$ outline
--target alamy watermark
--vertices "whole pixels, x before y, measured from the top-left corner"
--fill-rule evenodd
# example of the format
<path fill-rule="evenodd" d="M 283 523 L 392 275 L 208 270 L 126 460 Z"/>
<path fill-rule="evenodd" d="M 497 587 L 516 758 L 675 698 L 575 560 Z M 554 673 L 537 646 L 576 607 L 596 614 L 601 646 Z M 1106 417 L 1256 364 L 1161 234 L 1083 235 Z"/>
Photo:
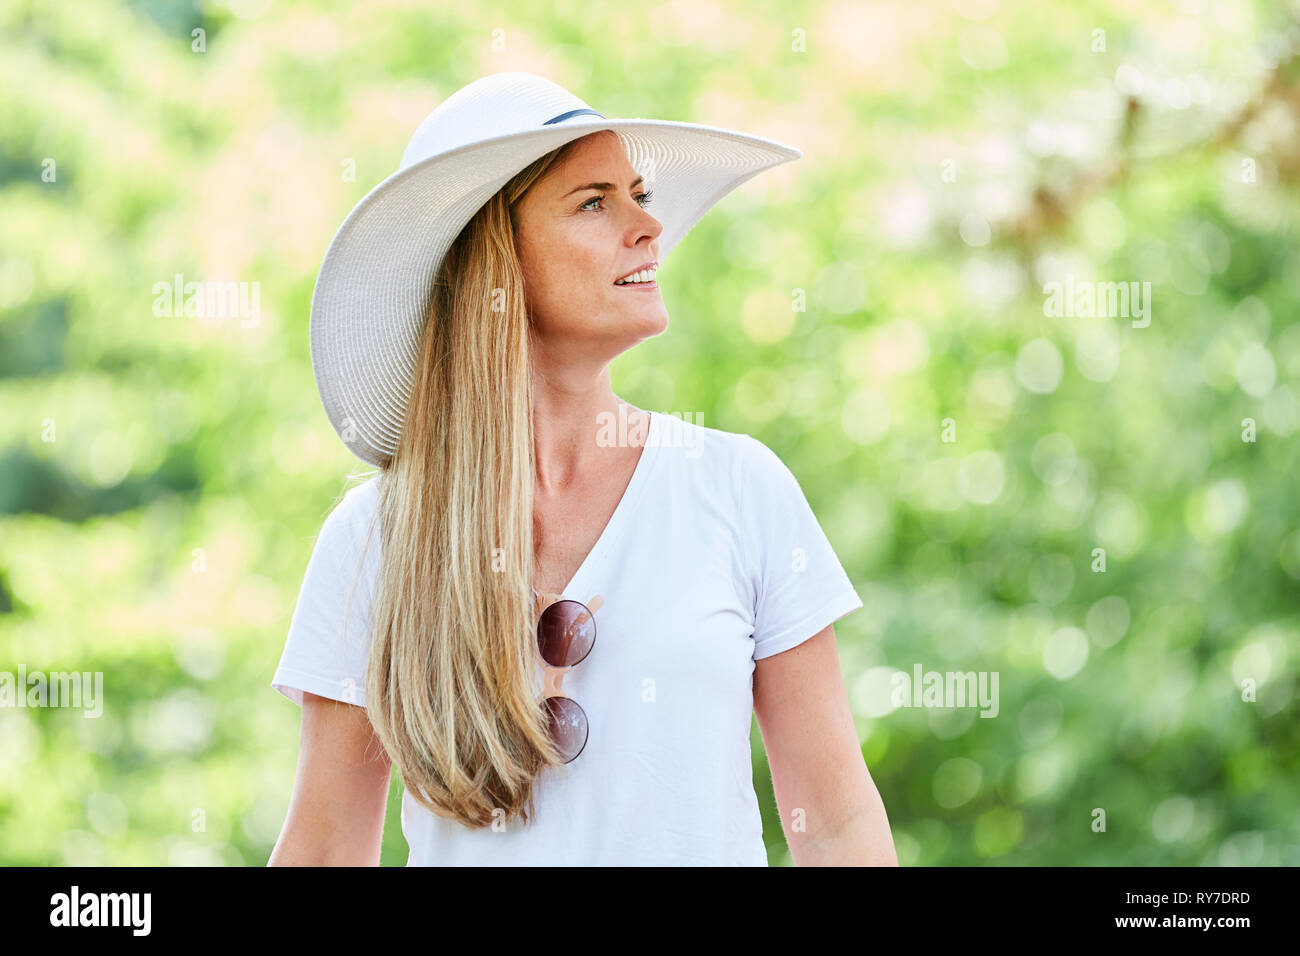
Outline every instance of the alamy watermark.
<path fill-rule="evenodd" d="M 981 707 L 980 718 L 995 718 L 999 712 L 999 672 L 953 672 L 923 671 L 922 664 L 916 663 L 912 674 L 899 670 L 889 678 L 892 686 L 891 703 L 895 708 L 908 707 L 940 708 Z"/>
<path fill-rule="evenodd" d="M 631 439 L 633 435 L 637 436 L 638 442 L 645 441 L 645 447 L 684 447 L 688 458 L 698 457 L 702 452 L 698 438 L 703 419 L 703 412 L 653 412 L 654 416 L 662 420 L 662 426 L 653 438 L 646 431 L 648 427 L 643 419 L 634 424 L 629 421 L 626 405 L 620 405 L 617 415 L 611 412 L 601 412 L 596 415 L 597 427 L 596 444 L 601 447 L 627 447 L 634 443 Z"/>
<path fill-rule="evenodd" d="M 83 893 L 78 885 L 72 885 L 69 893 L 57 893 L 50 897 L 50 925 L 56 927 L 130 927 L 134 936 L 148 936 L 151 931 L 151 892 Z"/>
<path fill-rule="evenodd" d="M 1151 317 L 1151 282 L 1097 282 L 1077 281 L 1072 274 L 1067 274 L 1064 282 L 1050 281 L 1044 284 L 1043 291 L 1046 297 L 1043 307 L 1043 315 L 1051 317 L 1133 318 L 1132 328 L 1144 328 L 1150 325 Z"/>
<path fill-rule="evenodd" d="M 260 319 L 260 283 L 243 281 L 193 280 L 186 282 L 182 274 L 176 273 L 171 282 L 161 281 L 154 283 L 151 291 L 155 297 L 152 308 L 155 317 L 194 317 L 210 319 L 227 319 L 240 318 L 242 327 L 255 327 Z"/>
<path fill-rule="evenodd" d="M 17 674 L 0 670 L 0 707 L 72 707 L 86 710 L 83 717 L 99 718 L 103 711 L 103 672 L 51 672 L 48 676 L 39 670 L 28 673 L 24 665 L 20 665 Z"/>

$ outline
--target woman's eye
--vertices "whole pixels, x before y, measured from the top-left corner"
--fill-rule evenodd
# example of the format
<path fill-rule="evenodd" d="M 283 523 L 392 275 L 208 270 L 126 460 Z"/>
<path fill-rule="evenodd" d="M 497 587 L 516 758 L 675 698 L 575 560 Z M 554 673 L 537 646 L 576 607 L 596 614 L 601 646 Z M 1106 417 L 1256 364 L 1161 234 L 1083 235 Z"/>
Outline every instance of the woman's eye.
<path fill-rule="evenodd" d="M 648 191 L 636 197 L 636 200 L 643 208 L 651 202 L 652 192 Z M 590 204 L 603 201 L 606 197 L 602 195 L 591 198 L 580 205 L 580 209 L 587 211 L 595 211 L 587 209 Z"/>

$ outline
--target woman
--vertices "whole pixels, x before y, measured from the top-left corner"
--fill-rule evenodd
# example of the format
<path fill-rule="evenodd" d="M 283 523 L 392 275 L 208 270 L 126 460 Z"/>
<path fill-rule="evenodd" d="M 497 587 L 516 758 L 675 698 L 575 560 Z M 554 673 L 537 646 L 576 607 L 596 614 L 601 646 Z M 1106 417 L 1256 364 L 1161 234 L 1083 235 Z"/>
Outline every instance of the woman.
<path fill-rule="evenodd" d="M 864 765 L 838 667 L 831 622 L 862 605 L 789 470 L 759 441 L 634 408 L 610 389 L 609 362 L 668 326 L 655 272 L 668 251 L 720 196 L 763 169 L 800 155 L 789 147 L 730 131 L 654 120 L 607 120 L 564 89 L 530 73 L 487 76 L 452 95 L 418 129 L 398 171 L 357 206 L 333 241 L 312 298 L 312 355 L 323 403 L 342 439 L 380 474 L 346 494 L 321 527 L 272 685 L 304 708 L 300 757 L 290 809 L 270 864 L 377 864 L 391 764 L 403 777 L 402 825 L 413 865 L 767 865 L 750 759 L 750 714 L 758 713 L 788 840 L 797 863 L 896 863 L 883 806 Z"/>

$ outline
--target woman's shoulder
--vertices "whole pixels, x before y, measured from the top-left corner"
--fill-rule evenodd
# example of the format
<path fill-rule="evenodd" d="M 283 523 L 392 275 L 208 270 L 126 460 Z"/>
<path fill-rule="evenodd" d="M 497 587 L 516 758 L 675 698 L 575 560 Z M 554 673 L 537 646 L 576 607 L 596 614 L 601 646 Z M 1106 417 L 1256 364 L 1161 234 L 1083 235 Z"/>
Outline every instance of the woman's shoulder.
<path fill-rule="evenodd" d="M 768 497 L 778 501 L 793 488 L 799 489 L 798 480 L 779 454 L 761 440 L 747 433 L 735 434 L 735 462 L 742 498 L 752 500 Z"/>
<path fill-rule="evenodd" d="M 658 438 L 660 446 L 678 450 L 686 460 L 698 459 L 707 464 L 720 466 L 725 470 L 732 468 L 738 460 L 749 454 L 749 444 L 755 441 L 751 436 L 704 425 L 696 416 L 662 413 Z"/>
<path fill-rule="evenodd" d="M 779 501 L 788 498 L 790 484 L 797 484 L 796 479 L 777 453 L 761 440 L 747 433 L 729 431 L 704 425 L 688 419 L 665 418 L 660 436 L 664 445 L 671 448 L 685 474 L 705 495 L 714 499 L 723 494 L 737 512 L 749 511 L 756 502 L 772 500 Z"/>
<path fill-rule="evenodd" d="M 382 474 L 377 472 L 363 477 L 360 483 L 354 485 L 343 492 L 338 507 L 343 507 L 345 502 L 352 511 L 359 511 L 372 508 L 376 505 Z"/>
<path fill-rule="evenodd" d="M 320 537 L 341 545 L 357 545 L 365 539 L 376 515 L 378 505 L 380 474 L 374 474 L 357 484 L 343 491 L 336 499 L 321 527 Z"/>

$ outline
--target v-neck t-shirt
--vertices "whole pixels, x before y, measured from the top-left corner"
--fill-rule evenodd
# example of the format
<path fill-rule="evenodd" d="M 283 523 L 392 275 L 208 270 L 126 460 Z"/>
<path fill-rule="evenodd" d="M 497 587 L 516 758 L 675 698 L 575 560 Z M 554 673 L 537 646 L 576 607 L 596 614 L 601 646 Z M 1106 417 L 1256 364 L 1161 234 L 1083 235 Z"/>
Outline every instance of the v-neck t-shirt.
<path fill-rule="evenodd" d="M 760 812 L 753 784 L 750 742 L 754 662 L 793 648 L 862 604 L 790 469 L 765 444 L 753 438 L 652 412 L 642 453 L 620 503 L 562 595 L 590 604 L 597 595 L 596 642 L 585 660 L 564 675 L 563 692 L 584 708 L 590 733 L 583 751 L 570 764 L 544 769 L 535 782 L 536 818 L 478 830 L 430 813 L 404 790 L 400 822 L 409 847 L 408 865 L 768 865 Z M 363 706 L 369 647 L 369 615 L 379 571 L 378 529 L 366 537 L 377 506 L 378 476 L 348 491 L 324 521 L 309 561 L 272 687 L 301 706 L 303 691 Z"/>

